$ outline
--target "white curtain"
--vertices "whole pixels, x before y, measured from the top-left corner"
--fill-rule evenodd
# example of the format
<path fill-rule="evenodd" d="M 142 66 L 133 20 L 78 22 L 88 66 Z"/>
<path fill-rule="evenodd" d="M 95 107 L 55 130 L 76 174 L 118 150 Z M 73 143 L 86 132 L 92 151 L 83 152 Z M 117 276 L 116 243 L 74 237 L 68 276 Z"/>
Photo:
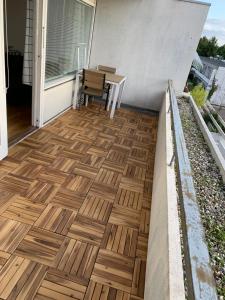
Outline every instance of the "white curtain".
<path fill-rule="evenodd" d="M 33 63 L 33 16 L 34 6 L 33 0 L 27 0 L 26 20 L 26 26 L 25 41 L 24 54 L 23 73 L 23 83 L 27 85 L 32 85 L 32 81 Z"/>

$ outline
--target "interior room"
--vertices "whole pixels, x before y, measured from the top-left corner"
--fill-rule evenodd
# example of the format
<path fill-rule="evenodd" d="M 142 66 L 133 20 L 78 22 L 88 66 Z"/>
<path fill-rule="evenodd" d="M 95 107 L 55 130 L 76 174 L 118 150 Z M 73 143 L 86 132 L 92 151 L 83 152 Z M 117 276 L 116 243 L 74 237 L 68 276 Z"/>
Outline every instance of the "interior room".
<path fill-rule="evenodd" d="M 17 0 L 17 5 L 15 10 L 15 1 L 11 0 L 6 0 L 5 13 L 6 18 L 5 21 L 5 57 L 6 73 L 7 95 L 7 109 L 8 131 L 8 139 L 9 145 L 13 144 L 19 140 L 33 129 L 32 124 L 32 53 L 33 43 L 32 39 L 33 28 L 32 24 L 33 16 L 33 12 L 32 1 L 28 0 Z"/>

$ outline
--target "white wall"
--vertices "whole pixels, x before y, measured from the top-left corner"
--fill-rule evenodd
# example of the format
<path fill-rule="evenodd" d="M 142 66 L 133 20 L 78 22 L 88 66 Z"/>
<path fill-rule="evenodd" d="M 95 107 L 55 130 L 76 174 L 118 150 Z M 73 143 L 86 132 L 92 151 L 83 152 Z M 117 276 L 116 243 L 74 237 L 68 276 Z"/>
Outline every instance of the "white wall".
<path fill-rule="evenodd" d="M 179 225 L 176 186 L 174 165 L 169 166 L 173 153 L 173 146 L 171 126 L 171 115 L 168 111 L 169 107 L 169 96 L 167 92 L 162 105 L 158 126 L 158 132 L 154 172 L 152 200 L 151 214 L 147 264 L 146 269 L 145 294 L 145 300 L 173 300 L 177 299 L 181 300 L 185 299 L 182 265 Z"/>
<path fill-rule="evenodd" d="M 172 79 L 177 90 L 183 90 L 192 62 L 208 11 L 208 6 L 201 4 L 186 2 L 175 0 L 97 0 L 97 6 L 96 17 L 90 63 L 92 67 L 101 64 L 117 67 L 119 73 L 126 75 L 128 79 L 124 91 L 123 102 L 132 105 L 150 109 L 159 110 L 161 105 L 161 99 L 166 88 L 168 79 Z"/>
<path fill-rule="evenodd" d="M 43 96 L 44 110 L 43 108 L 44 114 L 43 118 L 44 122 L 44 123 L 48 121 L 56 116 L 68 108 L 72 105 L 72 101 L 74 82 L 73 80 L 67 82 L 48 89 L 44 91 Z"/>
<path fill-rule="evenodd" d="M 14 46 L 15 50 L 19 50 L 23 55 L 24 51 L 25 35 L 26 25 L 26 7 L 27 1 L 25 0 L 6 0 L 7 6 L 8 28 L 8 34 L 9 44 L 10 46 Z"/>

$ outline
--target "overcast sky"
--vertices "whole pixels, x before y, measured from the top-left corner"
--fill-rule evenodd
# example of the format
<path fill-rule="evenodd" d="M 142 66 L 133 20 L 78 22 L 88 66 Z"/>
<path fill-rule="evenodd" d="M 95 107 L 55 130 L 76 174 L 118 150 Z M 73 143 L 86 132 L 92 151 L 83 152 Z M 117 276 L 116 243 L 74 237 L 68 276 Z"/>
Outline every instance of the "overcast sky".
<path fill-rule="evenodd" d="M 204 28 L 203 35 L 205 35 L 208 37 L 216 36 L 217 40 L 218 38 L 219 45 L 221 45 L 225 44 L 225 0 L 211 0 L 211 6 L 207 20 Z"/>

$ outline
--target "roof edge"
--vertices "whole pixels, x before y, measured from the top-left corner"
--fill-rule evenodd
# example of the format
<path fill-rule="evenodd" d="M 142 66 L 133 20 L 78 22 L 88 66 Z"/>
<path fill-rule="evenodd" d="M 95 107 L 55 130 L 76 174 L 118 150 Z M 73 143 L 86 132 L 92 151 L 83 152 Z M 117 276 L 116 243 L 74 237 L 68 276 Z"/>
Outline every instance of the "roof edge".
<path fill-rule="evenodd" d="M 211 7 L 211 3 L 199 1 L 197 0 L 179 0 L 177 1 L 187 2 L 195 4 L 203 5 L 206 6 Z"/>

